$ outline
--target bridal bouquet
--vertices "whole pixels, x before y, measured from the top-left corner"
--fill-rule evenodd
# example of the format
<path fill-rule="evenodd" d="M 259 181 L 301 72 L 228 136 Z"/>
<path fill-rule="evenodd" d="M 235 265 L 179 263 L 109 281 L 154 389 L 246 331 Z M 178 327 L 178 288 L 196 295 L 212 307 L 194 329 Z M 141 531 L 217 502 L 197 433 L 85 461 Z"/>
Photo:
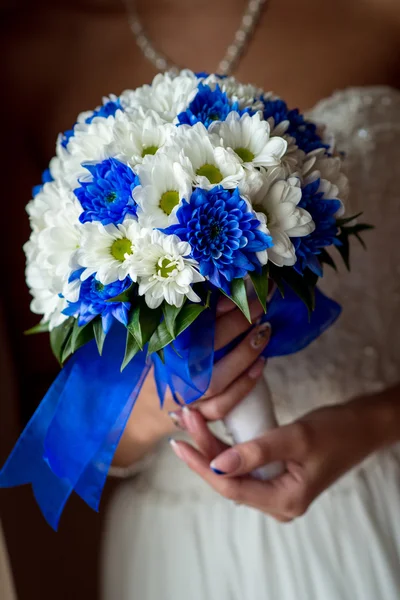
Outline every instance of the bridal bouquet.
<path fill-rule="evenodd" d="M 68 496 L 74 490 L 91 506 L 96 509 L 112 457 L 148 370 L 153 365 L 161 404 L 168 386 L 177 402 L 189 403 L 203 396 L 209 384 L 214 357 L 213 342 L 216 303 L 221 294 L 230 297 L 250 321 L 247 296 L 252 286 L 272 326 L 273 338 L 266 352 L 270 357 L 299 351 L 323 332 L 338 316 L 341 308 L 315 287 L 325 265 L 336 266 L 326 247 L 338 248 L 348 266 L 349 237 L 368 227 L 342 217 L 349 188 L 340 157 L 318 128 L 276 96 L 230 78 L 185 72 L 158 74 L 150 85 L 105 98 L 98 109 L 80 114 L 73 128 L 58 137 L 56 153 L 27 207 L 33 232 L 25 246 L 27 261 L 26 278 L 33 298 L 32 311 L 43 316 L 39 324 L 27 333 L 49 331 L 52 350 L 64 367 L 17 443 L 0 476 L 0 486 L 31 483 L 45 517 L 55 529 Z M 277 288 L 268 304 L 267 299 L 272 283 Z"/>

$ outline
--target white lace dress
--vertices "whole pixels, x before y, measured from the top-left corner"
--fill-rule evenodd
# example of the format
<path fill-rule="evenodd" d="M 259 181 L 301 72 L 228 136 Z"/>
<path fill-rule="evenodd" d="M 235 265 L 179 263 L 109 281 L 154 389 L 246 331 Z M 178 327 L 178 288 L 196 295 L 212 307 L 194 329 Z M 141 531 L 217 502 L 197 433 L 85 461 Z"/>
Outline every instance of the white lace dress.
<path fill-rule="evenodd" d="M 142 474 L 121 484 L 109 509 L 103 553 L 103 600 L 397 600 L 400 596 L 400 444 L 375 455 L 346 475 L 319 498 L 305 516 L 285 526 L 252 509 L 236 505 L 218 496 L 173 455 L 166 442 Z M 352 255 L 353 273 L 327 271 L 322 288 L 344 306 L 343 314 L 338 323 L 307 349 L 293 356 L 270 360 L 266 373 L 275 399 L 279 422 L 287 422 L 321 405 L 342 402 L 353 397 L 382 389 L 400 380 L 400 92 L 384 87 L 349 89 L 319 103 L 310 115 L 314 120 L 327 124 L 336 135 L 339 148 L 345 151 L 352 190 L 349 212 L 364 211 L 364 219 L 376 225 L 376 230 L 367 234 L 368 252 L 353 243 Z"/>

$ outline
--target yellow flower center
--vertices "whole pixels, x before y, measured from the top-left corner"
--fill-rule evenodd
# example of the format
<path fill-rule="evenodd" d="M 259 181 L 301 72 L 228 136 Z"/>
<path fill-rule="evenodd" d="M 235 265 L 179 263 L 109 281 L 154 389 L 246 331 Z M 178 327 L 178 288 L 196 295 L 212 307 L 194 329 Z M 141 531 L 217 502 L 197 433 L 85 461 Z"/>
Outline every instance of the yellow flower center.
<path fill-rule="evenodd" d="M 223 178 L 221 171 L 214 165 L 206 163 L 199 168 L 196 172 L 197 175 L 206 177 L 211 184 L 217 184 L 221 182 Z"/>
<path fill-rule="evenodd" d="M 175 260 L 172 261 L 166 257 L 164 257 L 160 259 L 159 260 L 156 267 L 157 269 L 157 275 L 163 278 L 167 279 L 173 272 L 176 268 L 177 265 Z"/>
<path fill-rule="evenodd" d="M 125 261 L 125 254 L 132 254 L 133 251 L 132 246 L 132 242 L 126 238 L 121 239 L 116 239 L 113 243 L 111 247 L 111 255 L 117 260 L 121 262 Z"/>
<path fill-rule="evenodd" d="M 163 193 L 160 200 L 160 207 L 166 215 L 170 215 L 175 206 L 179 204 L 179 192 L 171 190 Z"/>
<path fill-rule="evenodd" d="M 144 147 L 142 151 L 142 157 L 146 156 L 147 155 L 153 155 L 157 152 L 158 148 L 157 146 L 153 145 L 152 146 Z"/>
<path fill-rule="evenodd" d="M 243 162 L 252 162 L 255 156 L 248 148 L 240 147 L 234 149 L 234 152 L 241 158 Z"/>

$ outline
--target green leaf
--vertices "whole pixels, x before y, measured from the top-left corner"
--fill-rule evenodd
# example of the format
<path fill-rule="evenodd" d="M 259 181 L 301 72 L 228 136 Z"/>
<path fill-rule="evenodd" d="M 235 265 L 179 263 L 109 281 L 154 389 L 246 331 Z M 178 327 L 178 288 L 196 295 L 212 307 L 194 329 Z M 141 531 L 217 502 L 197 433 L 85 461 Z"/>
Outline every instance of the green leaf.
<path fill-rule="evenodd" d="M 232 279 L 231 286 L 231 295 L 226 294 L 221 288 L 221 290 L 224 294 L 234 302 L 242 312 L 250 323 L 252 322 L 251 319 L 248 303 L 246 287 L 244 280 L 242 278 Z"/>
<path fill-rule="evenodd" d="M 66 341 L 61 357 L 61 364 L 62 366 L 73 352 L 72 347 L 72 332 L 71 334 Z"/>
<path fill-rule="evenodd" d="M 342 230 L 338 237 L 338 239 L 341 243 L 341 245 L 335 246 L 338 251 L 340 254 L 345 265 L 347 270 L 350 271 L 349 252 L 350 254 L 349 240 L 348 236 L 346 232 Z"/>
<path fill-rule="evenodd" d="M 100 357 L 102 354 L 103 348 L 106 336 L 106 334 L 103 329 L 102 322 L 101 318 L 96 318 L 93 322 L 93 328 L 94 338 L 95 338 L 98 350 Z"/>
<path fill-rule="evenodd" d="M 161 349 L 156 352 L 156 353 L 159 357 L 163 364 L 165 364 L 164 349 Z"/>
<path fill-rule="evenodd" d="M 158 307 L 154 309 L 149 308 L 145 302 L 144 298 L 140 298 L 130 314 L 128 322 L 127 328 L 134 337 L 141 350 L 149 340 L 157 328 L 160 323 L 162 308 Z"/>
<path fill-rule="evenodd" d="M 75 320 L 74 328 L 73 329 L 71 339 L 71 343 L 72 353 L 76 352 L 80 347 L 84 345 L 91 340 L 94 336 L 93 325 L 92 321 L 80 327 L 77 320 Z"/>
<path fill-rule="evenodd" d="M 269 273 L 270 277 L 274 283 L 275 283 L 280 292 L 282 298 L 286 297 L 285 296 L 285 291 L 281 274 L 281 267 L 277 267 L 276 265 L 270 264 L 269 267 Z"/>
<path fill-rule="evenodd" d="M 89 322 L 89 323 L 83 326 L 79 326 L 77 321 L 75 318 L 71 334 L 66 341 L 66 342 L 62 351 L 61 359 L 61 363 L 64 364 L 69 357 L 71 355 L 77 351 L 81 347 L 93 339 L 94 335 L 93 326 L 93 322 Z"/>
<path fill-rule="evenodd" d="M 265 313 L 267 312 L 267 300 L 269 288 L 269 269 L 268 265 L 263 265 L 261 273 L 250 272 L 250 277 L 254 287 L 256 293 Z"/>
<path fill-rule="evenodd" d="M 360 235 L 361 232 L 370 230 L 374 229 L 374 226 L 368 224 L 362 223 L 358 223 L 352 226 L 342 226 L 339 234 L 337 239 L 341 242 L 341 246 L 335 246 L 341 255 L 347 269 L 350 271 L 350 262 L 349 258 L 350 252 L 350 248 L 349 239 L 351 235 L 355 236 L 362 246 L 366 249 L 366 246 L 364 241 Z"/>
<path fill-rule="evenodd" d="M 40 322 L 38 324 L 29 329 L 25 331 L 24 330 L 24 335 L 31 335 L 44 332 L 49 332 L 49 324 L 48 322 L 44 323 Z"/>
<path fill-rule="evenodd" d="M 305 304 L 310 314 L 314 308 L 315 304 L 314 291 L 315 283 L 314 286 L 310 285 L 306 278 L 297 273 L 292 267 L 281 267 L 280 269 L 282 278 L 287 284 Z"/>
<path fill-rule="evenodd" d="M 60 325 L 52 330 L 50 333 L 50 342 L 53 353 L 60 365 L 62 365 L 62 355 L 66 344 L 70 336 L 71 336 L 75 321 L 75 320 L 72 316 Z"/>
<path fill-rule="evenodd" d="M 188 304 L 183 307 L 176 320 L 176 336 L 180 335 L 183 331 L 193 323 L 202 312 L 209 307 L 198 304 Z"/>
<path fill-rule="evenodd" d="M 328 265 L 336 271 L 338 270 L 334 261 L 327 250 L 326 249 L 322 249 L 320 255 L 319 254 L 319 259 L 322 264 L 326 264 Z"/>
<path fill-rule="evenodd" d="M 206 306 L 199 304 L 185 304 L 184 306 L 176 318 L 175 325 L 175 333 L 177 337 L 180 334 L 195 321 L 195 320 L 206 308 Z M 149 341 L 148 354 L 152 354 L 153 352 L 157 352 L 172 342 L 174 338 L 171 335 L 167 328 L 164 320 L 160 324 L 153 334 Z"/>
<path fill-rule="evenodd" d="M 182 358 L 182 356 L 178 351 L 175 346 L 173 341 L 171 341 L 170 346 L 174 353 L 180 358 Z"/>
<path fill-rule="evenodd" d="M 131 286 L 124 291 L 118 295 L 112 298 L 106 300 L 106 302 L 131 302 L 133 298 L 135 290 L 137 284 L 133 283 L 132 282 Z"/>
<path fill-rule="evenodd" d="M 125 353 L 123 361 L 121 365 L 121 373 L 124 369 L 134 357 L 140 350 L 140 348 L 135 339 L 133 335 L 127 330 L 126 341 Z"/>
<path fill-rule="evenodd" d="M 173 306 L 165 302 L 163 304 L 163 312 L 165 324 L 168 331 L 174 340 L 176 336 L 175 329 L 175 322 L 178 315 L 182 309 L 184 305 L 180 307 Z"/>
<path fill-rule="evenodd" d="M 310 290 L 313 290 L 316 286 L 318 282 L 319 278 L 318 275 L 308 268 L 306 268 L 303 274 L 303 276 L 307 284 L 310 288 Z"/>
<path fill-rule="evenodd" d="M 173 339 L 171 335 L 167 329 L 164 320 L 157 328 L 151 337 L 149 341 L 148 350 L 149 355 L 153 353 L 153 352 L 157 352 L 169 344 Z"/>
<path fill-rule="evenodd" d="M 360 212 L 356 214 L 348 217 L 342 218 L 338 218 L 336 221 L 336 223 L 338 227 L 342 227 L 344 225 L 353 221 L 359 217 L 364 213 Z"/>

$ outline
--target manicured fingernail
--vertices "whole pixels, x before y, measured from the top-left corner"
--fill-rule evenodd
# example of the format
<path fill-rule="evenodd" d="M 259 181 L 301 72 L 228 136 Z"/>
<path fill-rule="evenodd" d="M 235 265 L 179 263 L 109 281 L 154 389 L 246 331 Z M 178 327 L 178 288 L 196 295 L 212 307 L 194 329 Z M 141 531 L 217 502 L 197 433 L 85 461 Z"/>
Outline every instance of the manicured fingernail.
<path fill-rule="evenodd" d="M 265 365 L 265 361 L 266 362 L 264 357 L 260 357 L 252 366 L 248 371 L 248 375 L 250 379 L 258 379 L 262 374 L 264 370 Z"/>
<path fill-rule="evenodd" d="M 220 474 L 228 474 L 233 472 L 237 470 L 240 466 L 241 462 L 241 458 L 239 454 L 236 450 L 230 449 L 224 452 L 210 463 L 210 467 L 215 473 Z"/>
<path fill-rule="evenodd" d="M 266 345 L 270 339 L 271 331 L 271 325 L 268 323 L 263 323 L 253 329 L 250 345 L 251 344 L 252 348 L 257 350 Z"/>
<path fill-rule="evenodd" d="M 216 467 L 214 467 L 210 465 L 211 470 L 216 474 L 219 475 L 223 475 L 227 474 L 225 472 L 215 468 Z"/>
<path fill-rule="evenodd" d="M 190 423 L 191 415 L 191 410 L 187 407 L 189 406 L 183 406 L 181 410 L 182 410 L 182 419 L 185 426 L 186 427 L 191 424 Z"/>
<path fill-rule="evenodd" d="M 168 414 L 175 426 L 180 429 L 184 430 L 186 429 L 183 418 L 182 417 L 182 410 L 178 410 L 180 411 L 172 411 L 168 412 Z"/>
<path fill-rule="evenodd" d="M 178 443 L 173 438 L 169 438 L 169 443 L 176 456 L 182 460 L 183 460 L 183 454 L 181 449 Z"/>

